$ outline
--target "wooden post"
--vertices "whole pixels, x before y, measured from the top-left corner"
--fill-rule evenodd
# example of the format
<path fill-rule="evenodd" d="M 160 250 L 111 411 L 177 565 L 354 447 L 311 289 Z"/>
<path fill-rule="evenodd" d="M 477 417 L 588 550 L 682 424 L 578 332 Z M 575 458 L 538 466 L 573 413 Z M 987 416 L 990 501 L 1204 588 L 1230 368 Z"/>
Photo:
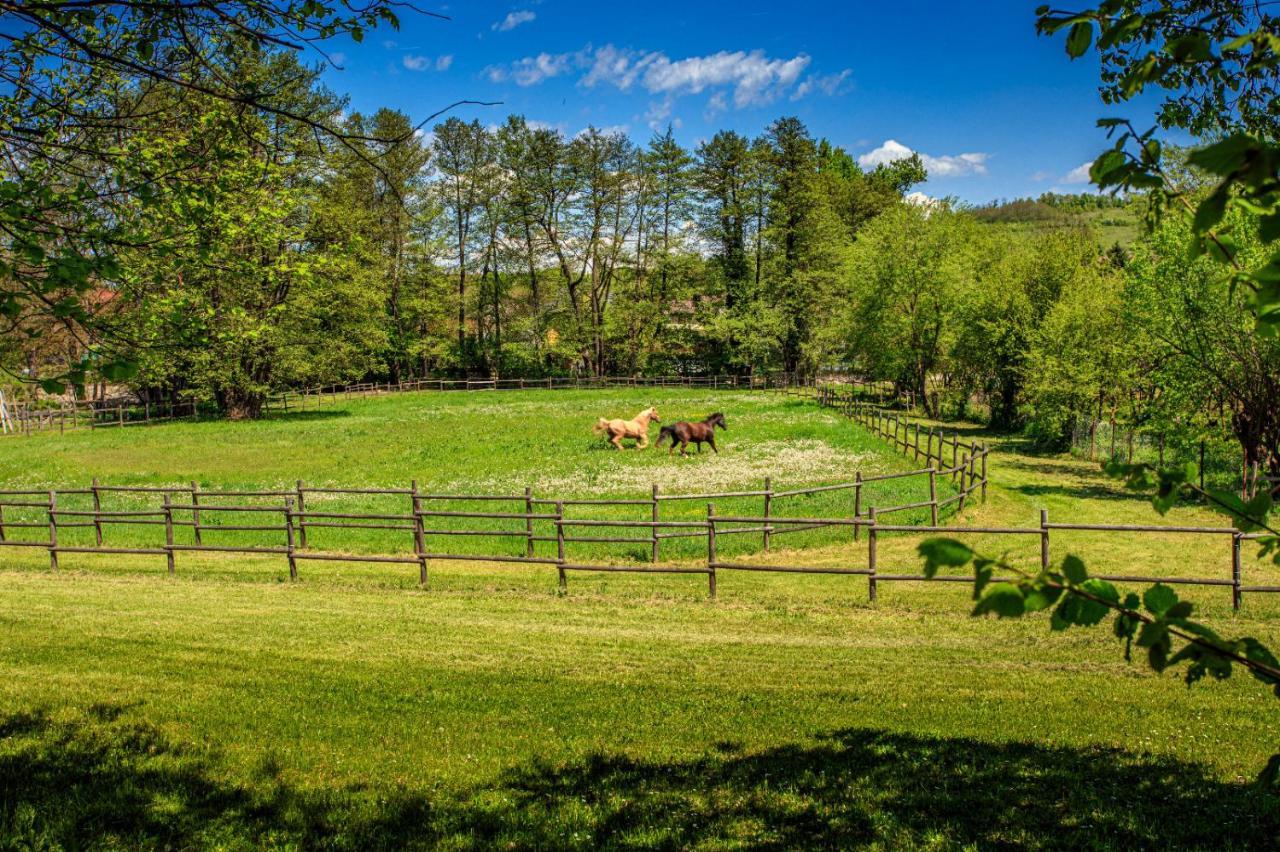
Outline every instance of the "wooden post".
<path fill-rule="evenodd" d="M 302 549 L 307 549 L 307 539 L 305 514 L 304 482 L 301 478 L 296 481 L 296 498 L 298 518 L 297 526 L 298 532 L 298 547 Z"/>
<path fill-rule="evenodd" d="M 6 541 L 6 537 L 4 523 L 4 508 L 2 504 L 0 504 L 0 542 Z"/>
<path fill-rule="evenodd" d="M 286 539 L 287 556 L 291 582 L 297 580 L 297 568 L 295 556 L 295 544 L 293 502 L 287 497 L 284 502 L 284 508 Z"/>
<path fill-rule="evenodd" d="M 56 509 L 56 492 L 51 489 L 48 493 L 48 522 L 50 543 L 49 546 L 50 566 L 53 571 L 59 568 L 57 547 L 58 545 L 57 532 Z"/>
<path fill-rule="evenodd" d="M 651 492 L 651 520 L 653 524 L 651 528 L 651 562 L 656 563 L 659 558 L 659 552 L 660 540 L 658 536 L 658 523 L 660 519 L 660 515 L 659 486 L 654 482 Z"/>
<path fill-rule="evenodd" d="M 862 487 L 863 488 L 861 471 L 855 471 L 854 502 L 854 519 L 861 518 Z M 855 542 L 860 539 L 860 525 L 855 524 L 853 534 Z"/>
<path fill-rule="evenodd" d="M 93 524 L 94 525 L 96 545 L 100 547 L 103 545 L 103 536 L 101 518 L 100 514 L 101 510 L 101 505 L 99 485 L 99 481 L 96 477 L 91 480 L 91 491 L 94 516 Z"/>
<path fill-rule="evenodd" d="M 967 500 L 968 492 L 965 483 L 965 471 L 971 464 L 968 453 L 962 456 L 958 467 L 955 472 L 958 474 L 959 494 L 959 498 L 957 506 L 957 512 L 963 512 Z M 953 483 L 956 477 L 953 473 Z"/>
<path fill-rule="evenodd" d="M 428 582 L 428 569 L 426 555 L 424 526 L 418 486 L 416 479 L 411 481 L 411 495 L 413 519 L 413 531 L 415 552 L 419 565 L 419 581 L 421 586 L 425 588 Z M 529 541 L 530 548 L 529 555 L 532 555 L 532 541 Z M 528 498 L 528 489 L 526 489 L 526 497 Z"/>
<path fill-rule="evenodd" d="M 1241 605 L 1241 574 L 1241 534 L 1237 531 L 1232 533 L 1232 597 L 1233 609 L 1239 610 Z"/>
<path fill-rule="evenodd" d="M 987 496 L 988 475 L 987 464 L 987 458 L 989 450 L 988 446 L 984 443 L 981 450 L 981 498 L 984 504 Z"/>
<path fill-rule="evenodd" d="M 558 584 L 561 592 L 567 591 L 567 576 L 564 568 L 565 560 L 565 544 L 563 522 L 563 502 L 556 501 L 556 528 L 558 571 Z"/>
<path fill-rule="evenodd" d="M 715 519 L 715 508 L 713 503 L 707 503 L 708 567 L 709 597 L 714 600 L 716 596 L 716 579 L 717 545 Z"/>
<path fill-rule="evenodd" d="M 873 604 L 877 599 L 877 538 L 876 511 L 873 506 L 868 506 L 868 525 L 868 567 L 869 571 L 868 582 L 869 599 Z"/>
<path fill-rule="evenodd" d="M 168 571 L 171 575 L 175 573 L 174 544 L 174 534 L 171 496 L 167 491 L 163 496 L 163 504 L 165 531 L 165 539 L 166 561 Z"/>
<path fill-rule="evenodd" d="M 119 425 L 122 426 L 124 425 L 124 416 L 123 407 L 122 403 L 118 403 L 117 407 L 118 421 Z"/>
<path fill-rule="evenodd" d="M 763 515 L 764 519 L 763 540 L 762 538 L 764 552 L 768 552 L 771 545 L 771 527 L 770 522 L 773 493 L 771 486 L 771 477 L 767 475 L 764 479 L 764 492 Z"/>
<path fill-rule="evenodd" d="M 532 488 L 527 486 L 525 489 L 525 512 L 526 516 L 525 520 L 526 538 L 526 556 L 532 558 L 535 550 L 533 520 L 531 516 L 533 513 L 533 507 Z"/>
<path fill-rule="evenodd" d="M 1050 549 L 1048 519 L 1048 514 L 1046 509 L 1040 509 L 1040 520 L 1041 534 L 1040 538 L 1041 550 L 1041 564 L 1042 570 L 1048 571 L 1050 563 Z"/>
<path fill-rule="evenodd" d="M 930 426 L 927 433 L 926 440 L 926 446 L 925 459 L 928 466 L 933 467 L 932 447 L 934 434 L 934 428 Z M 938 466 L 942 465 L 940 456 L 938 460 Z"/>
<path fill-rule="evenodd" d="M 928 470 L 929 493 L 931 520 L 931 526 L 938 526 L 938 500 L 936 482 L 936 470 L 931 466 Z"/>
<path fill-rule="evenodd" d="M 194 538 L 194 542 L 198 545 L 202 544 L 202 529 L 201 514 L 199 508 L 199 495 L 200 489 L 199 482 L 192 480 L 191 485 L 192 515 Z"/>
<path fill-rule="evenodd" d="M 952 442 L 951 465 L 952 470 L 951 475 L 951 480 L 954 485 L 956 479 L 956 472 L 958 448 L 959 441 L 958 436 L 952 435 Z"/>

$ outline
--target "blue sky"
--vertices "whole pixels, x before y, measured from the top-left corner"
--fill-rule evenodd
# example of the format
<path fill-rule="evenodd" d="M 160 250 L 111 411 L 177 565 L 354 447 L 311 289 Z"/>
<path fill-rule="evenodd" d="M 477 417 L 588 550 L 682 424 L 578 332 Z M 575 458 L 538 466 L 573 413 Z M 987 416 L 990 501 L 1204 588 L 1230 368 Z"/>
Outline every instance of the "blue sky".
<path fill-rule="evenodd" d="M 454 114 L 489 124 L 515 112 L 573 135 L 588 125 L 622 129 L 641 144 L 670 122 L 681 142 L 692 147 L 723 127 L 755 136 L 779 115 L 798 115 L 816 136 L 824 136 L 870 165 L 910 150 L 922 153 L 932 174 L 923 191 L 973 202 L 1087 188 L 1080 169 L 1107 145 L 1094 120 L 1103 115 L 1124 114 L 1147 122 L 1151 104 L 1130 104 L 1119 110 L 1103 106 L 1096 92 L 1097 65 L 1092 56 L 1070 63 L 1059 39 L 1040 38 L 1034 33 L 1034 9 L 1041 0 L 990 0 L 980 3 L 915 0 L 827 3 L 806 0 L 624 4 L 543 0 L 536 2 L 424 5 L 451 17 L 447 22 L 405 13 L 399 33 L 386 27 L 366 36 L 363 43 L 330 44 L 343 68 L 325 72 L 332 89 L 350 96 L 352 109 L 398 108 L 417 120 L 458 99 L 503 101 L 501 106 L 459 108 Z"/>

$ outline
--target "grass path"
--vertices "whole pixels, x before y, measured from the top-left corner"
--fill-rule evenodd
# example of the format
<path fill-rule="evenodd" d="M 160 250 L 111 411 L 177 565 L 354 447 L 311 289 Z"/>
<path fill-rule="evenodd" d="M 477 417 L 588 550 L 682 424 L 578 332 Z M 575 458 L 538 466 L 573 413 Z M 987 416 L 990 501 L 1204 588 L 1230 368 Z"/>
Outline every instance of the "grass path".
<path fill-rule="evenodd" d="M 1107 629 L 1050 634 L 1045 618 L 1006 622 L 971 619 L 963 586 L 885 585 L 873 607 L 861 578 L 741 574 L 721 577 L 719 601 L 708 602 L 700 578 L 575 575 L 565 596 L 555 594 L 554 571 L 473 564 L 443 566 L 423 593 L 383 566 L 310 573 L 298 584 L 266 582 L 279 574 L 270 561 L 202 558 L 174 579 L 160 575 L 151 559 L 49 573 L 0 552 L 0 835 L 121 845 L 526 847 L 840 845 L 932 848 L 971 845 L 1246 848 L 1270 843 L 1280 825 L 1277 801 L 1243 786 L 1274 749 L 1280 706 L 1264 689 L 1244 678 L 1192 688 L 1124 662 Z M 987 503 L 966 511 L 965 522 L 1032 525 L 1043 505 L 1054 519 L 1148 522 L 1151 510 L 1075 460 L 1029 456 L 1019 442 L 993 436 L 992 485 Z M 1095 567 L 1173 572 L 1227 570 L 1220 541 L 1082 535 L 1055 539 L 1055 559 L 1071 548 Z M 1187 592 L 1222 630 L 1280 643 L 1280 601 L 1254 594 L 1236 614 L 1221 588 Z M 885 539 L 881 566 L 915 569 L 913 536 Z M 866 558 L 862 543 L 807 548 L 803 558 L 841 563 Z M 1220 523 L 1198 507 L 1178 507 L 1168 523 Z M 871 441 L 852 425 L 839 424 L 853 442 Z"/>

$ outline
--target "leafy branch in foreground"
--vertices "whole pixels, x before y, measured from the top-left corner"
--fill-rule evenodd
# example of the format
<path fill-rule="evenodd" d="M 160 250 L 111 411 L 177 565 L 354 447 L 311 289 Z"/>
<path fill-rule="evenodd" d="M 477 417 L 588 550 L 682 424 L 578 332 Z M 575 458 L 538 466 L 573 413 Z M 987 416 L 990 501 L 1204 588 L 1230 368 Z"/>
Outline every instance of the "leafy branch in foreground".
<path fill-rule="evenodd" d="M 930 538 L 918 545 L 926 577 L 933 578 L 940 568 L 961 568 L 972 564 L 974 572 L 973 615 L 1015 618 L 1052 608 L 1051 630 L 1064 630 L 1071 626 L 1092 627 L 1113 614 L 1113 634 L 1124 643 L 1124 658 L 1129 661 L 1134 644 L 1146 650 L 1148 664 L 1156 673 L 1186 663 L 1185 681 L 1189 686 L 1208 675 L 1217 680 L 1228 678 L 1237 664 L 1270 687 L 1280 699 L 1280 662 L 1268 648 L 1253 637 L 1226 638 L 1192 617 L 1196 608 L 1191 602 L 1180 600 L 1172 588 L 1160 582 L 1148 587 L 1141 596 L 1132 591 L 1123 597 L 1112 582 L 1089 576 L 1085 563 L 1078 556 L 1068 554 L 1057 569 L 1026 570 L 1004 559 L 981 554 L 952 538 Z M 1131 488 L 1152 489 L 1153 507 L 1164 515 L 1181 495 L 1191 492 L 1201 495 L 1218 510 L 1230 516 L 1240 533 L 1266 531 L 1260 539 L 1262 557 L 1268 555 L 1280 566 L 1280 533 L 1266 522 L 1273 505 L 1271 495 L 1264 491 L 1245 501 L 1229 492 L 1205 491 L 1191 482 L 1191 469 L 1158 470 L 1149 465 L 1108 462 L 1103 467 L 1109 475 L 1124 479 Z M 1272 756 L 1257 781 L 1269 787 L 1280 783 L 1280 753 Z"/>
<path fill-rule="evenodd" d="M 1077 59 L 1095 45 L 1102 63 L 1102 95 L 1106 103 L 1126 102 L 1153 87 L 1167 92 L 1156 113 L 1160 128 L 1184 130 L 1212 141 L 1191 150 L 1187 163 L 1212 176 L 1216 183 L 1208 193 L 1189 198 L 1193 190 L 1172 179 L 1164 162 L 1165 152 L 1153 129 L 1140 132 L 1125 118 L 1104 118 L 1097 123 L 1115 138 L 1113 147 L 1099 156 L 1090 169 L 1091 180 L 1102 189 L 1146 193 L 1153 218 L 1174 203 L 1190 214 L 1193 230 L 1192 252 L 1209 255 L 1229 268 L 1229 281 L 1249 292 L 1259 332 L 1280 334 L 1280 251 L 1271 251 L 1265 261 L 1251 269 L 1240 261 L 1240 243 L 1224 220 L 1230 206 L 1256 214 L 1258 236 L 1265 245 L 1280 241 L 1280 149 L 1277 116 L 1280 105 L 1280 19 L 1264 10 L 1264 5 L 1236 0 L 1106 0 L 1091 8 L 1069 11 L 1042 5 L 1037 11 L 1037 30 L 1048 35 L 1066 31 L 1067 55 Z"/>

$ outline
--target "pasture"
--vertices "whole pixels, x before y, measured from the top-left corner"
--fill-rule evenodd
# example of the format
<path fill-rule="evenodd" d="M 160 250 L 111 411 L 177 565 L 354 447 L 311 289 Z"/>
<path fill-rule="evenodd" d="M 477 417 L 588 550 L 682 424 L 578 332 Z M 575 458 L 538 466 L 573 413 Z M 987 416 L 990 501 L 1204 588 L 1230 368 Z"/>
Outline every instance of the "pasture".
<path fill-rule="evenodd" d="M 872 605 L 862 578 L 751 574 L 722 579 L 719 600 L 708 602 L 700 577 L 612 575 L 576 577 L 562 596 L 547 568 L 452 564 L 439 569 L 425 592 L 399 567 L 325 565 L 288 584 L 278 559 L 192 554 L 172 578 L 154 557 L 77 557 L 54 574 L 42 555 L 0 551 L 0 802 L 0 838 L 13 843 L 138 847 L 184 846 L 699 847 L 1209 846 L 1236 849 L 1269 843 L 1280 826 L 1278 801 L 1243 784 L 1275 749 L 1280 710 L 1264 688 L 1244 678 L 1193 687 L 1125 662 L 1107 629 L 1050 634 L 1044 617 L 1004 622 L 971 619 L 965 585 L 887 584 Z M 118 483 L 277 487 L 299 478 L 325 484 L 401 484 L 411 477 L 440 490 L 552 490 L 575 495 L 645 492 L 653 480 L 685 492 L 756 485 L 765 474 L 789 486 L 847 479 L 853 470 L 907 470 L 913 465 L 855 425 L 807 403 L 773 396 L 672 390 L 394 395 L 256 423 L 187 423 L 0 442 L 0 481 L 13 488 L 84 483 L 91 476 Z M 1079 460 L 1030 455 L 1019 441 L 994 437 L 989 501 L 969 506 L 957 523 L 1028 526 L 1042 507 L 1063 521 L 1152 523 L 1151 510 Z M 1055 538 L 1055 556 L 1077 552 L 1092 566 L 1174 575 L 1228 570 L 1221 540 L 1081 533 Z M 680 460 L 655 451 L 615 453 L 588 432 L 598 414 L 630 416 L 651 401 L 667 421 L 726 411 L 722 453 Z M 1255 593 L 1237 614 L 1221 587 L 1185 591 L 1223 631 L 1280 641 L 1280 599 Z M 834 565 L 865 558 L 865 541 L 791 538 L 771 557 Z M 916 535 L 892 535 L 882 543 L 885 565 L 912 570 Z M 1167 523 L 1221 524 L 1206 510 L 1184 505 Z M 982 540 L 1034 560 L 1036 541 Z M 1246 572 L 1274 582 L 1249 551 Z M 840 511 L 825 503 L 793 514 Z"/>

